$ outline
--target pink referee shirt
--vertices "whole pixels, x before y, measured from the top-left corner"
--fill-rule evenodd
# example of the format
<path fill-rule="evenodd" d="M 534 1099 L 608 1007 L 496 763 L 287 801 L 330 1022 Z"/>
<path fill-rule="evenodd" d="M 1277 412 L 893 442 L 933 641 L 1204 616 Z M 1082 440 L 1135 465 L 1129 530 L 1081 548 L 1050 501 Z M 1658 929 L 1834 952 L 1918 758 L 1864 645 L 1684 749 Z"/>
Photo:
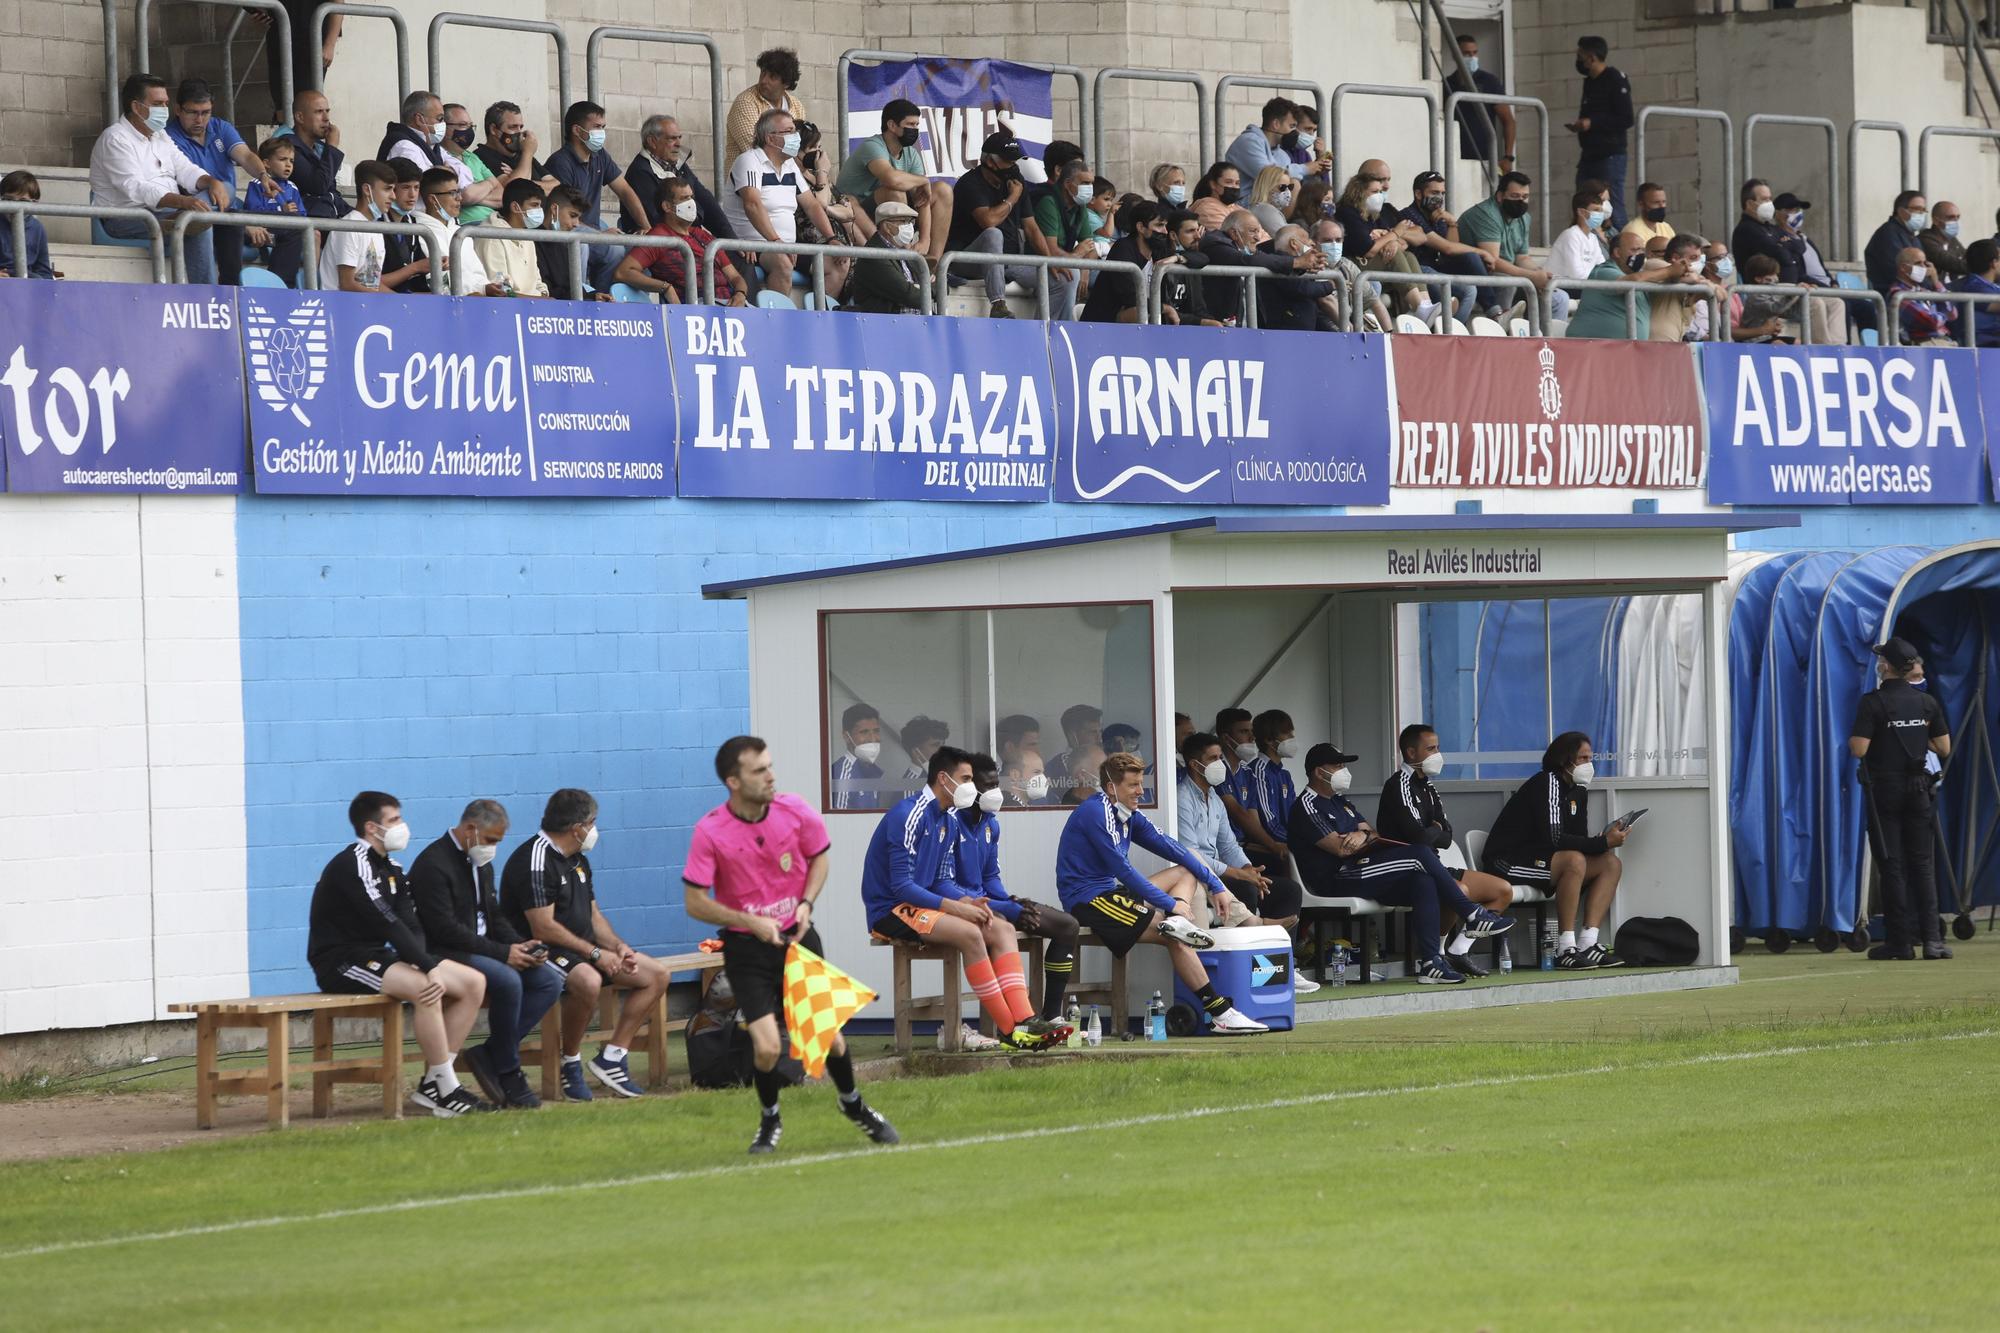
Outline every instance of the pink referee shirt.
<path fill-rule="evenodd" d="M 704 815 L 695 827 L 683 878 L 689 884 L 712 889 L 717 902 L 730 909 L 772 918 L 784 929 L 791 928 L 804 891 L 809 860 L 826 851 L 831 843 L 821 816 L 799 796 L 781 793 L 775 797 L 763 819 L 753 823 L 738 817 L 725 802 Z"/>

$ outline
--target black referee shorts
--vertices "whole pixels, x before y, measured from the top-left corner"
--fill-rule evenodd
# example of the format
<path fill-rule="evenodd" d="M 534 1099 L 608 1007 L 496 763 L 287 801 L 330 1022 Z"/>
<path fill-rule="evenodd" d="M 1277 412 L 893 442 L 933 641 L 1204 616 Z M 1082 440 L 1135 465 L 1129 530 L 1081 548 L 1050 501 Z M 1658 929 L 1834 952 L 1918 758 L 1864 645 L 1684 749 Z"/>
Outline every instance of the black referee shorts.
<path fill-rule="evenodd" d="M 728 929 L 722 931 L 724 970 L 743 1021 L 747 1023 L 767 1015 L 777 1017 L 782 1025 L 784 1019 L 783 976 L 788 944 L 770 945 L 745 932 Z M 815 927 L 809 926 L 799 943 L 809 951 L 824 957 L 823 949 Z"/>

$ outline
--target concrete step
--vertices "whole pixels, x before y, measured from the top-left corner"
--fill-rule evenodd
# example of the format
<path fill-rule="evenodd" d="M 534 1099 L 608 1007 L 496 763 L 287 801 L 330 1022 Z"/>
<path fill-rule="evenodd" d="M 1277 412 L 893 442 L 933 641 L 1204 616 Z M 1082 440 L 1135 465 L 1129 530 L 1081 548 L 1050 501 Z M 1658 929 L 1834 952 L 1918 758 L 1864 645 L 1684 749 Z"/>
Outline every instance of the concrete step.
<path fill-rule="evenodd" d="M 153 279 L 148 252 L 139 248 L 58 242 L 51 239 L 51 263 L 66 280 L 147 284 Z"/>

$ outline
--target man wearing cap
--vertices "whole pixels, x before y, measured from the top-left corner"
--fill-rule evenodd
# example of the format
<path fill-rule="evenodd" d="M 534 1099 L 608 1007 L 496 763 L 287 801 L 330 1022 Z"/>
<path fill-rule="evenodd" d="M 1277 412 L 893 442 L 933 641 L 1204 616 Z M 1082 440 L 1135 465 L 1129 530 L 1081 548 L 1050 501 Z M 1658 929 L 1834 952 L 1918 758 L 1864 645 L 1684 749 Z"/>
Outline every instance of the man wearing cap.
<path fill-rule="evenodd" d="M 867 258 L 856 264 L 848 285 L 848 309 L 855 312 L 889 314 L 915 313 L 921 310 L 923 298 L 910 265 L 901 257 Z M 867 241 L 866 249 L 887 251 L 894 255 L 911 251 L 918 240 L 918 213 L 911 205 L 889 200 L 875 206 L 876 234 Z"/>
<path fill-rule="evenodd" d="M 1414 978 L 1424 984 L 1459 984 L 1467 978 L 1443 953 L 1440 942 L 1441 911 L 1456 913 L 1467 936 L 1476 939 L 1505 933 L 1516 923 L 1471 902 L 1431 848 L 1404 844 L 1381 838 L 1343 794 L 1351 787 L 1355 757 L 1325 742 L 1309 749 L 1305 764 L 1310 784 L 1292 804 L 1287 829 L 1288 842 L 1307 890 L 1326 896 L 1357 896 L 1411 909 L 1409 928 L 1420 956 Z"/>
<path fill-rule="evenodd" d="M 1445 179 L 1441 174 L 1428 170 L 1418 174 L 1413 183 L 1413 202 L 1400 216 L 1415 230 L 1416 238 L 1410 245 L 1422 270 L 1476 279 L 1489 275 L 1484 254 L 1478 248 L 1460 241 L 1457 218 L 1445 207 Z M 1450 290 L 1458 299 L 1458 310 L 1463 317 L 1476 307 L 1481 309 L 1502 304 L 1499 291 L 1486 293 L 1475 302 L 1475 287 L 1470 284 L 1454 284 Z M 1399 233 L 1409 238 L 1413 232 L 1399 228 Z"/>
<path fill-rule="evenodd" d="M 1013 132 L 1003 126 L 984 139 L 979 163 L 958 180 L 954 192 L 947 250 L 994 254 L 1048 253 L 1050 248 L 1032 216 L 1020 167 L 1025 151 Z M 1037 273 L 1031 266 L 990 264 L 978 275 L 984 282 L 992 318 L 1011 318 L 1003 297 L 1008 280 L 1034 287 Z M 1050 313 L 1052 318 L 1065 321 L 1073 316 L 1077 279 L 1074 269 L 1049 271 Z M 954 282 L 972 282 L 976 276 L 968 271 L 954 276 Z"/>
<path fill-rule="evenodd" d="M 1879 688 L 1863 697 L 1847 745 L 1857 761 L 1873 851 L 1879 868 L 1886 941 L 1870 950 L 1867 957 L 1877 960 L 1910 960 L 1920 940 L 1925 960 L 1950 959 L 1953 953 L 1943 942 L 1934 874 L 1934 816 L 1931 779 L 1926 770 L 1926 754 L 1948 757 L 1952 745 L 1946 718 L 1938 701 L 1912 683 L 1923 678 L 1922 660 L 1907 641 L 1895 637 L 1872 649 L 1878 659 Z"/>
<path fill-rule="evenodd" d="M 1813 205 L 1790 192 L 1784 192 L 1773 199 L 1777 227 L 1796 250 L 1799 272 L 1796 280 L 1802 285 L 1832 289 L 1838 286 L 1806 230 L 1806 213 Z M 1812 321 L 1811 338 L 1814 343 L 1846 344 L 1848 337 L 1847 302 L 1836 298 L 1816 298 L 1808 301 Z M 1857 322 L 1873 328 L 1872 308 L 1863 303 L 1856 308 Z"/>

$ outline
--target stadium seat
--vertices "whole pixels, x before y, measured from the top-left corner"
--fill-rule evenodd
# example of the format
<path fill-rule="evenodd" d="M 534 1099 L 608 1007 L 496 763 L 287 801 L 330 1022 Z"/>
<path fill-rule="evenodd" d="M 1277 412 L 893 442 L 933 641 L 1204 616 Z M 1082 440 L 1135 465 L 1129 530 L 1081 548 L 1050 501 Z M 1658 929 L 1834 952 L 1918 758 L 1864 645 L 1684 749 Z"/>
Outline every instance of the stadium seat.
<path fill-rule="evenodd" d="M 136 238 L 130 239 L 114 237 L 105 230 L 101 219 L 93 217 L 90 221 L 92 243 L 99 245 L 150 249 L 150 240 L 146 238 Z"/>
<path fill-rule="evenodd" d="M 1511 337 L 1527 337 L 1532 336 L 1532 327 L 1526 318 L 1518 316 L 1509 321 L 1508 332 Z"/>
<path fill-rule="evenodd" d="M 254 266 L 246 266 L 241 273 L 241 286 L 248 287 L 285 289 L 286 285 L 283 280 L 266 268 Z"/>
<path fill-rule="evenodd" d="M 1505 337 L 1508 333 L 1498 322 L 1486 316 L 1475 316 L 1470 323 L 1470 330 L 1473 335 L 1481 337 Z"/>
<path fill-rule="evenodd" d="M 1434 316 L 1431 331 L 1440 335 L 1459 336 L 1469 336 L 1469 330 L 1465 323 L 1455 318 L 1448 318 L 1443 315 Z"/>
<path fill-rule="evenodd" d="M 1311 961 L 1317 980 L 1324 984 L 1328 924 L 1340 924 L 1350 936 L 1356 923 L 1360 926 L 1357 942 L 1360 950 L 1358 984 L 1368 984 L 1372 979 L 1374 919 L 1409 912 L 1408 908 L 1387 906 L 1373 899 L 1351 896 L 1324 896 L 1307 889 L 1303 895 L 1299 921 L 1310 929 L 1312 940 Z M 1414 942 L 1409 931 L 1404 930 L 1405 975 L 1413 976 L 1415 971 Z"/>
<path fill-rule="evenodd" d="M 937 1020 L 942 1034 L 944 1051 L 960 1051 L 964 1001 L 968 993 L 963 984 L 958 950 L 944 946 L 889 941 L 871 937 L 871 946 L 893 948 L 892 1010 L 895 1051 L 905 1057 L 914 1051 L 914 1021 Z M 1113 1033 L 1122 1033 L 1128 1020 L 1127 959 L 1113 954 L 1109 979 L 1100 983 L 1084 982 L 1080 976 L 1068 988 L 1067 995 L 1081 1004 L 1103 1004 L 1108 1010 Z M 1023 968 L 1030 981 L 1031 1003 L 1039 1008 L 1043 997 L 1044 939 L 1022 938 L 1022 951 L 1029 954 Z M 939 995 L 914 996 L 910 965 L 918 960 L 939 962 L 943 976 Z M 1078 957 L 1084 947 L 1105 947 L 1092 932 L 1083 929 L 1077 938 Z M 979 1021 L 982 1032 L 993 1036 L 993 1024 L 982 1011 Z"/>
<path fill-rule="evenodd" d="M 1879 331 L 1869 328 L 1863 328 L 1858 330 L 1860 338 L 1860 345 L 1868 347 L 1877 347 L 1881 345 Z"/>
<path fill-rule="evenodd" d="M 768 289 L 762 289 L 758 292 L 755 302 L 756 307 L 764 309 L 796 309 L 792 300 L 782 293 L 774 292 Z"/>
<path fill-rule="evenodd" d="M 1429 334 L 1432 330 L 1413 313 L 1405 313 L 1396 317 L 1396 332 L 1407 334 Z"/>
<path fill-rule="evenodd" d="M 1547 337 L 1558 338 L 1566 337 L 1569 321 L 1565 319 L 1558 319 L 1553 318 L 1549 321 Z"/>
<path fill-rule="evenodd" d="M 609 293 L 615 303 L 648 303 L 654 299 L 651 295 L 625 283 L 613 283 L 609 288 Z"/>

